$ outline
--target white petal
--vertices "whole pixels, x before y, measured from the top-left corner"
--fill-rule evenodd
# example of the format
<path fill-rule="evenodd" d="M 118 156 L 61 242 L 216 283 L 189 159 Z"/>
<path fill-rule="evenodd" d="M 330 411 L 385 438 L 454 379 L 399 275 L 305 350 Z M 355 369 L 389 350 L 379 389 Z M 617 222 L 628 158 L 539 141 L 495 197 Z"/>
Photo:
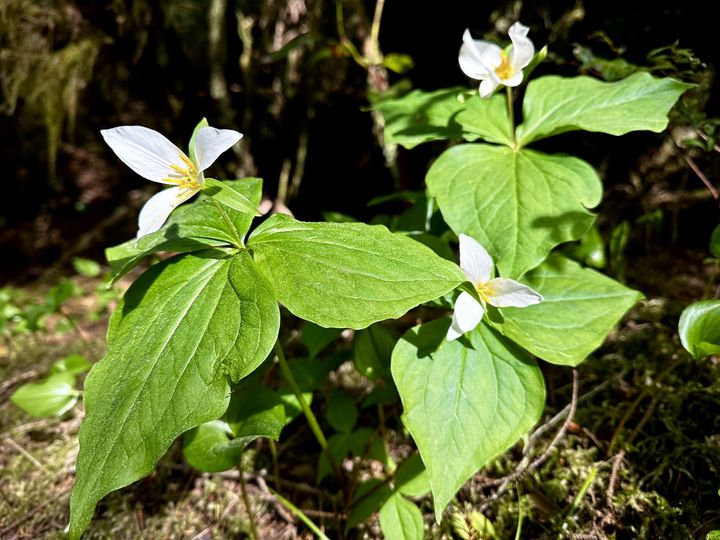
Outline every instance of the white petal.
<path fill-rule="evenodd" d="M 148 200 L 140 211 L 138 220 L 139 228 L 136 238 L 140 238 L 161 228 L 173 210 L 179 205 L 194 195 L 197 191 L 175 187 L 163 190 L 153 196 Z"/>
<path fill-rule="evenodd" d="M 459 62 L 461 69 L 468 77 L 479 80 L 485 79 L 499 64 L 501 59 L 500 55 L 501 49 L 495 44 L 480 40 L 474 40 L 467 29 L 466 29 L 463 35 L 463 42 L 459 54 Z"/>
<path fill-rule="evenodd" d="M 195 153 L 198 169 L 203 172 L 206 169 L 224 152 L 230 148 L 242 138 L 242 134 L 236 131 L 227 129 L 218 129 L 211 127 L 204 127 L 199 130 L 195 139 Z"/>
<path fill-rule="evenodd" d="M 170 166 L 174 165 L 186 168 L 181 156 L 186 156 L 183 152 L 165 137 L 156 131 L 142 126 L 122 126 L 101 131 L 104 140 L 121 160 L 136 173 L 149 180 L 166 184 L 174 183 L 164 180 L 169 177 L 177 176 L 177 172 Z"/>
<path fill-rule="evenodd" d="M 496 278 L 489 281 L 488 302 L 492 305 L 498 307 L 525 307 L 539 303 L 544 299 L 541 295 L 532 289 L 509 278 Z"/>
<path fill-rule="evenodd" d="M 468 293 L 463 291 L 457 298 L 455 305 L 452 322 L 447 334 L 447 339 L 452 340 L 456 339 L 461 335 L 474 329 L 480 322 L 484 314 L 484 307 L 474 298 Z"/>
<path fill-rule="evenodd" d="M 487 283 L 491 278 L 493 266 L 493 260 L 484 247 L 471 237 L 461 233 L 459 236 L 460 246 L 460 267 L 464 272 L 470 282 L 475 285 Z"/>
<path fill-rule="evenodd" d="M 529 31 L 529 27 L 523 25 L 519 22 L 515 22 L 510 28 L 508 32 L 510 38 L 512 42 L 512 47 L 510 51 L 510 63 L 513 73 L 519 72 L 530 63 L 535 53 L 534 43 L 527 37 Z"/>
<path fill-rule="evenodd" d="M 493 78 L 488 78 L 482 81 L 479 88 L 479 92 L 481 97 L 486 98 L 492 95 L 499 85 L 499 81 L 497 81 L 495 77 L 491 77 Z"/>
<path fill-rule="evenodd" d="M 523 79 L 523 72 L 519 71 L 509 78 L 505 80 L 501 80 L 501 83 L 509 87 L 514 87 L 519 86 Z"/>

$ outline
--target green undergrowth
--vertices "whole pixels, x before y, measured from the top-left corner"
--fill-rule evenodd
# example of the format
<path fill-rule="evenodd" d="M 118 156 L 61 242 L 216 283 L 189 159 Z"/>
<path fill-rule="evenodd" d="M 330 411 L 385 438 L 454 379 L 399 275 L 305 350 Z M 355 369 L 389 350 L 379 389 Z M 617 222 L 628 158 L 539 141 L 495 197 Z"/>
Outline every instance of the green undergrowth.
<path fill-rule="evenodd" d="M 548 452 L 546 460 L 494 500 L 499 480 L 519 469 L 524 454 L 522 441 L 473 478 L 459 493 L 439 525 L 434 523 L 431 498 L 416 499 L 425 519 L 427 538 L 494 538 L 490 533 L 470 532 L 480 509 L 499 539 L 514 538 L 520 521 L 520 538 L 549 539 L 702 538 L 720 519 L 717 509 L 720 472 L 720 438 L 717 434 L 720 415 L 720 365 L 714 357 L 695 362 L 681 348 L 675 329 L 684 303 L 654 298 L 641 303 L 595 355 L 579 368 L 578 409 L 563 438 Z M 151 476 L 102 500 L 86 538 L 190 538 L 204 532 L 206 538 L 242 538 L 250 530 L 235 470 L 225 475 L 200 474 L 183 461 L 180 446 L 176 443 Z M 35 420 L 8 403 L 9 388 L 4 388 L 0 408 L 0 538 L 61 538 L 68 518 L 67 503 L 74 476 L 77 435 L 83 408 L 76 408 L 59 419 Z M 337 530 L 332 501 L 338 490 L 331 479 L 315 484 L 318 450 L 307 428 L 298 421 L 289 427 L 278 445 L 282 490 L 333 538 Z M 104 326 L 79 308 L 73 309 L 85 340 L 70 332 L 61 339 L 51 334 L 15 336 L 13 353 L 0 366 L 3 382 L 29 373 L 34 381 L 57 359 L 72 352 L 96 359 L 104 338 Z M 275 502 L 264 484 L 275 487 L 273 465 L 267 442 L 259 441 L 245 454 L 244 466 L 253 476 L 248 482 L 255 523 L 263 539 L 298 533 L 310 538 L 306 529 Z M 349 364 L 349 340 L 340 337 L 323 355 L 341 359 L 312 406 L 322 412 L 334 387 L 359 401 L 368 393 L 368 382 Z M 572 382 L 570 371 L 544 365 L 549 400 L 541 422 L 548 421 L 571 402 Z M 397 464 L 414 451 L 398 419 L 399 407 L 384 408 L 389 453 Z M 543 454 L 563 423 L 559 421 L 531 440 L 529 461 Z M 353 458 L 344 465 L 362 480 L 383 474 L 376 461 Z M 376 518 L 349 533 L 348 538 L 381 538 Z M 359 423 L 377 426 L 377 408 L 362 409 Z M 92 301 L 84 308 L 92 313 Z"/>

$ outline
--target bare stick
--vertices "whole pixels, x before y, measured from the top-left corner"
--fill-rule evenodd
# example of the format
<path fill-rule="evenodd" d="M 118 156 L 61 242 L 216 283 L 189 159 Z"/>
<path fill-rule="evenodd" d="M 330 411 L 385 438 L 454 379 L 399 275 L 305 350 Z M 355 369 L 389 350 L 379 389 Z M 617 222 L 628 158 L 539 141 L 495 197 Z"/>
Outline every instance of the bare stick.
<path fill-rule="evenodd" d="M 578 397 L 578 373 L 576 369 L 573 369 L 573 374 L 572 397 L 567 416 L 563 424 L 553 439 L 543 453 L 528 465 L 527 462 L 527 455 L 520 463 L 513 473 L 505 477 L 496 492 L 486 499 L 479 509 L 481 513 L 488 509 L 491 504 L 507 491 L 512 482 L 531 472 L 545 462 L 553 449 L 560 441 L 564 436 L 576 412 Z"/>

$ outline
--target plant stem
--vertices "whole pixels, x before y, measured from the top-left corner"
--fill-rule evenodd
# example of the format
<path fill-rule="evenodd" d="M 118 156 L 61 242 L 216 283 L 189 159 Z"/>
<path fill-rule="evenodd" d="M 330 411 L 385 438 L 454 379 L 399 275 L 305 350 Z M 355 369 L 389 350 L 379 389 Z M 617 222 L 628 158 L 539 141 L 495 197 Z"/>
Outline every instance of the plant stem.
<path fill-rule="evenodd" d="M 508 118 L 510 123 L 512 140 L 514 146 L 516 143 L 515 126 L 514 115 L 513 96 L 511 87 L 506 87 L 507 105 Z"/>
<path fill-rule="evenodd" d="M 370 44 L 371 46 L 371 55 L 370 62 L 373 64 L 379 64 L 381 61 L 381 55 L 379 43 L 379 36 L 380 26 L 385 0 L 377 0 L 376 3 L 373 20 L 371 28 Z"/>
<path fill-rule="evenodd" d="M 210 199 L 213 203 L 224 221 L 235 241 L 235 245 L 238 249 L 242 249 L 244 245 L 236 228 L 225 211 L 222 205 L 210 196 Z"/>
<path fill-rule="evenodd" d="M 277 492 L 280 493 L 282 492 L 281 485 L 281 480 L 280 476 L 279 467 L 277 445 L 273 439 L 269 438 L 268 440 L 272 457 L 273 467 L 273 472 L 275 476 L 275 487 Z"/>
<path fill-rule="evenodd" d="M 254 522 L 251 508 L 246 486 L 242 464 L 242 456 L 238 461 L 237 468 L 239 472 L 239 476 L 241 491 L 241 493 L 248 517 L 250 529 L 250 534 L 251 540 L 257 540 L 258 537 Z"/>
<path fill-rule="evenodd" d="M 327 536 L 322 532 L 318 526 L 309 519 L 305 513 L 275 491 L 269 488 L 273 494 L 280 502 L 284 506 L 297 517 L 321 540 L 329 540 Z"/>
<path fill-rule="evenodd" d="M 328 445 L 327 440 L 324 435 L 314 414 L 308 405 L 288 365 L 282 348 L 278 339 L 274 348 L 284 377 L 290 385 L 292 390 L 296 397 L 314 435 L 326 456 L 337 477 L 341 478 L 341 470 L 330 451 Z"/>

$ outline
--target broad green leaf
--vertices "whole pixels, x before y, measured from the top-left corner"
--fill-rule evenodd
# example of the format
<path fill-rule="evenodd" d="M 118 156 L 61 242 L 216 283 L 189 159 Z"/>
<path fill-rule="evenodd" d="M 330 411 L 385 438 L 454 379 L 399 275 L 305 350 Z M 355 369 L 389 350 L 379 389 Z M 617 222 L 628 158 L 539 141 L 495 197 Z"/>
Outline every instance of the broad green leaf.
<path fill-rule="evenodd" d="M 392 353 L 396 340 L 393 336 L 385 327 L 380 324 L 374 324 L 367 328 L 356 332 L 353 342 L 353 358 L 356 369 L 365 376 L 373 380 L 383 376 L 388 372 Z"/>
<path fill-rule="evenodd" d="M 389 232 L 384 226 L 372 226 L 360 223 L 310 223 L 297 221 L 288 216 L 276 214 L 263 223 L 250 237 L 249 245 L 259 266 L 273 283 L 279 301 L 296 316 L 326 327 L 346 327 L 359 329 L 381 320 L 399 317 L 417 305 L 441 296 L 463 282 L 465 278 L 458 266 L 435 255 L 430 249 L 407 237 Z"/>
<path fill-rule="evenodd" d="M 509 146 L 513 146 L 513 128 L 508 118 L 505 94 L 493 96 L 489 99 L 476 96 L 466 101 L 465 108 L 457 116 L 457 121 L 466 132 L 475 134 L 488 142 L 503 144 Z"/>
<path fill-rule="evenodd" d="M 594 216 L 587 209 L 598 205 L 602 196 L 602 185 L 594 169 L 583 160 L 565 155 L 549 155 L 529 150 L 479 144 L 467 144 L 453 147 L 439 156 L 428 172 L 426 181 L 431 194 L 436 197 L 438 205 L 446 221 L 456 234 L 463 233 L 473 237 L 484 246 L 493 257 L 502 277 L 516 278 L 541 263 L 556 244 L 581 238 L 593 222 Z"/>
<path fill-rule="evenodd" d="M 34 417 L 41 417 L 60 416 L 72 408 L 77 401 L 80 393 L 75 388 L 75 376 L 70 372 L 52 374 L 48 378 L 36 383 L 28 383 L 21 386 L 11 395 L 10 401 L 24 411 Z"/>
<path fill-rule="evenodd" d="M 668 78 L 656 78 L 645 72 L 639 72 L 619 81 L 607 82 L 585 76 L 570 78 L 555 76 L 541 77 L 530 82 L 523 101 L 523 113 L 524 121 L 517 129 L 518 143 L 523 146 L 539 139 L 574 130 L 582 130 L 619 135 L 638 130 L 663 131 L 668 123 L 668 113 L 682 93 L 693 86 Z"/>
<path fill-rule="evenodd" d="M 451 320 L 442 319 L 415 327 L 407 332 L 395 347 L 392 360 L 392 373 L 400 394 L 404 410 L 403 421 L 415 441 L 430 477 L 436 518 L 439 523 L 443 510 L 464 482 L 495 457 L 506 450 L 531 428 L 541 414 L 545 399 L 544 383 L 540 370 L 524 351 L 484 324 L 454 342 L 444 339 Z"/>
<path fill-rule="evenodd" d="M 498 322 L 491 316 L 494 326 L 511 339 L 539 358 L 554 364 L 576 366 L 598 347 L 624 314 L 641 298 L 641 294 L 598 272 L 582 267 L 575 262 L 558 255 L 552 255 L 546 262 L 526 275 L 521 281 L 542 294 L 544 298 L 541 303 L 523 308 L 503 308 Z"/>
<path fill-rule="evenodd" d="M 428 493 L 431 489 L 429 476 L 421 459 L 419 453 L 414 453 L 405 460 L 397 469 L 395 480 L 395 488 L 398 492 L 410 497 L 421 497 Z"/>
<path fill-rule="evenodd" d="M 183 451 L 187 462 L 196 468 L 205 472 L 218 472 L 232 469 L 237 466 L 246 446 L 256 439 L 262 437 L 278 440 L 282 429 L 287 423 L 284 406 L 278 395 L 267 387 L 253 383 L 244 385 L 234 391 L 230 404 L 222 420 L 211 421 L 191 430 L 185 434 Z"/>
<path fill-rule="evenodd" d="M 703 300 L 687 306 L 683 311 L 680 318 L 678 330 L 682 346 L 695 358 L 701 358 L 709 355 L 720 354 L 720 300 Z"/>
<path fill-rule="evenodd" d="M 92 516 L 96 503 L 109 492 L 121 488 L 150 473 L 157 461 L 180 434 L 203 423 L 220 417 L 227 407 L 229 398 L 228 375 L 236 379 L 248 374 L 264 360 L 276 338 L 279 325 L 279 313 L 271 291 L 255 269 L 253 261 L 245 251 L 229 256 L 217 249 L 176 256 L 152 267 L 131 286 L 110 320 L 107 355 L 91 369 L 85 383 L 86 416 L 79 433 L 80 447 L 77 463 L 77 480 L 72 493 L 70 538 L 79 538 Z"/>
<path fill-rule="evenodd" d="M 85 358 L 84 356 L 76 354 L 72 354 L 53 363 L 51 370 L 51 373 L 60 373 L 65 372 L 74 375 L 78 375 L 88 370 L 92 367 L 92 363 Z"/>
<path fill-rule="evenodd" d="M 413 503 L 399 494 L 393 494 L 383 505 L 380 510 L 379 515 L 380 525 L 384 536 L 386 540 L 418 540 L 424 537 L 424 528 L 422 514 L 419 508 Z"/>
<path fill-rule="evenodd" d="M 214 204 L 210 201 L 208 196 L 201 194 L 193 203 L 182 205 L 175 209 L 161 229 L 138 239 L 134 239 L 106 250 L 106 254 L 113 276 L 113 282 L 117 280 L 150 254 L 161 251 L 184 252 L 191 252 L 219 246 L 231 246 L 236 242 L 234 233 L 228 230 L 228 226 Z M 262 193 L 262 180 L 258 178 L 248 178 L 240 180 L 222 182 L 249 200 L 258 207 Z M 238 237 L 242 239 L 249 229 L 253 216 L 249 214 L 227 212 Z"/>
<path fill-rule="evenodd" d="M 206 178 L 203 183 L 202 193 L 214 199 L 218 202 L 238 212 L 248 214 L 254 216 L 260 216 L 258 209 L 258 204 L 256 204 L 239 191 L 233 188 L 229 182 L 224 182 L 211 178 Z"/>
<path fill-rule="evenodd" d="M 336 390 L 330 395 L 327 405 L 326 419 L 332 428 L 339 432 L 349 433 L 354 429 L 358 415 L 358 411 L 356 406 L 352 399 L 340 391 Z"/>
<path fill-rule="evenodd" d="M 431 92 L 415 90 L 399 98 L 384 100 L 376 104 L 374 108 L 382 113 L 385 121 L 385 142 L 389 144 L 399 144 L 409 149 L 423 143 L 436 140 L 459 139 L 475 140 L 480 137 L 475 134 L 465 133 L 455 117 L 464 107 L 464 102 L 468 90 L 463 87 L 455 87 Z"/>

